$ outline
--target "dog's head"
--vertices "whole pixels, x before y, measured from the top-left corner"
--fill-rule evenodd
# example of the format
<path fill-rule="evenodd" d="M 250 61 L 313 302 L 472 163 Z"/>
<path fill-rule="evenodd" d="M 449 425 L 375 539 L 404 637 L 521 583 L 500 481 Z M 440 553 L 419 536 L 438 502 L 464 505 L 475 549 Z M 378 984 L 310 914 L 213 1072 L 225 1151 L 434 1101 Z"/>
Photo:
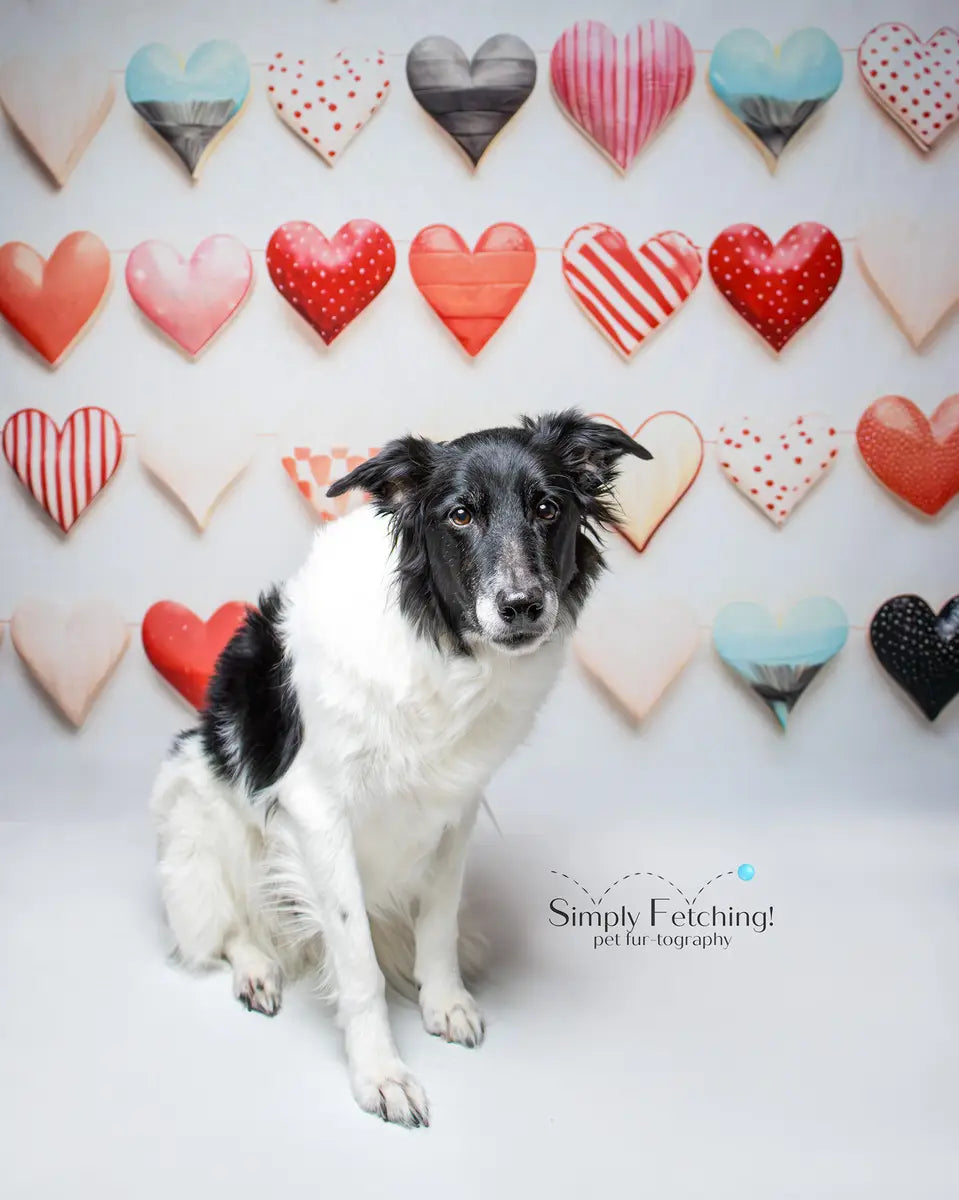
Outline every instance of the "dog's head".
<path fill-rule="evenodd" d="M 519 427 L 488 429 L 438 444 L 413 435 L 388 443 L 381 452 L 332 485 L 326 495 L 334 497 L 356 487 L 367 491 L 380 512 L 390 515 L 397 544 L 401 611 L 423 632 L 466 653 L 482 642 L 506 653 L 530 653 L 560 628 L 571 626 L 603 563 L 595 538 L 598 527 L 617 523 L 612 490 L 618 458 L 627 453 L 648 460 L 651 454 L 618 428 L 571 411 L 523 419 Z"/>

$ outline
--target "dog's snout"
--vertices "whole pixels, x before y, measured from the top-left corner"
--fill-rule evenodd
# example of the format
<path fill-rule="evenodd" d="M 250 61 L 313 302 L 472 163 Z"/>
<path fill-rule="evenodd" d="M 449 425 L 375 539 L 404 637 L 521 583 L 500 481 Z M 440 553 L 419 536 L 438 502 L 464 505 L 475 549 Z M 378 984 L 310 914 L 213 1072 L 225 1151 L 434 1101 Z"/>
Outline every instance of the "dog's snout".
<path fill-rule="evenodd" d="M 498 593 L 496 599 L 498 613 L 504 621 L 511 624 L 517 620 L 529 623 L 534 623 L 539 620 L 544 610 L 544 593 L 541 587 L 536 586 L 523 590 L 503 590 Z"/>

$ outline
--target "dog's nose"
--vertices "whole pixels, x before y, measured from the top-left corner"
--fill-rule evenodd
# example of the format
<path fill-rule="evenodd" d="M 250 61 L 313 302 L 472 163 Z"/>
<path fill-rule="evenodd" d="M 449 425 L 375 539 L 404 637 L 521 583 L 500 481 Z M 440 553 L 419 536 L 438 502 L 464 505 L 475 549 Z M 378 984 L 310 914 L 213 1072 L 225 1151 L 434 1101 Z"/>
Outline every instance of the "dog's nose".
<path fill-rule="evenodd" d="M 508 623 L 518 620 L 534 623 L 541 617 L 544 607 L 544 593 L 541 587 L 532 587 L 526 590 L 500 591 L 496 598 L 498 612 L 501 618 Z"/>

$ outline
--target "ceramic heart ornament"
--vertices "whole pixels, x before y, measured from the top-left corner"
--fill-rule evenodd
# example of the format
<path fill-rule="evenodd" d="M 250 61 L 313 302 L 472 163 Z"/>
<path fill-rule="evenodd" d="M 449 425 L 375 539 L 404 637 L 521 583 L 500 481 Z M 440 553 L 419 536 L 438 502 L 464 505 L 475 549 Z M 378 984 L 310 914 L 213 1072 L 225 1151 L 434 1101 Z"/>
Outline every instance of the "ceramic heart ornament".
<path fill-rule="evenodd" d="M 379 448 L 371 448 L 362 452 L 355 452 L 344 446 L 335 446 L 324 451 L 314 450 L 310 445 L 296 444 L 289 454 L 282 456 L 282 465 L 290 479 L 321 521 L 334 520 L 357 508 L 368 499 L 366 494 L 356 489 L 335 498 L 326 497 L 326 491 L 335 481 L 343 477 L 379 452 Z"/>
<path fill-rule="evenodd" d="M 127 66 L 125 80 L 128 99 L 138 114 L 172 149 L 184 164 L 192 177 L 197 178 L 206 159 L 241 112 L 249 92 L 250 78 L 249 65 L 241 50 L 230 41 L 214 40 L 199 45 L 185 62 L 167 45 L 155 43 L 143 47 L 134 54 Z"/>
<path fill-rule="evenodd" d="M 0 101 L 10 120 L 58 185 L 63 186 L 103 123 L 113 104 L 115 91 L 111 75 L 103 63 L 78 55 L 59 60 L 43 55 L 16 57 L 0 65 Z"/>
<path fill-rule="evenodd" d="M 414 283 L 443 322 L 469 355 L 476 356 L 505 321 L 527 288 L 536 267 L 536 252 L 531 238 L 520 226 L 499 222 L 485 230 L 471 251 L 457 231 L 446 225 L 431 225 L 417 233 L 410 247 L 409 264 Z"/>
<path fill-rule="evenodd" d="M 63 532 L 67 533 L 116 472 L 122 453 L 122 438 L 118 423 L 110 413 L 100 407 L 87 407 L 73 411 L 60 429 L 46 413 L 35 409 L 20 410 L 6 421 L 2 433 L 3 454 L 23 485 Z"/>
<path fill-rule="evenodd" d="M 708 253 L 708 264 L 714 283 L 731 306 L 777 353 L 816 314 L 834 292 L 842 272 L 843 257 L 840 242 L 829 229 L 815 222 L 804 222 L 791 228 L 775 246 L 761 229 L 749 224 L 733 225 L 723 230 L 714 241 Z"/>
<path fill-rule="evenodd" d="M 184 605 L 171 601 L 160 601 L 151 606 L 143 618 L 141 634 L 145 653 L 157 672 L 197 710 L 202 710 L 209 681 L 220 654 L 245 619 L 251 606 L 238 602 L 229 602 L 218 608 L 208 620 L 204 621 Z"/>
<path fill-rule="evenodd" d="M 717 441 L 717 458 L 726 476 L 755 506 L 777 526 L 782 526 L 798 503 L 831 467 L 839 451 L 838 431 L 831 419 L 820 414 L 805 414 L 784 426 L 767 418 L 741 417 L 720 425 Z"/>
<path fill-rule="evenodd" d="M 872 619 L 869 629 L 870 643 L 882 667 L 912 698 L 930 721 L 934 721 L 959 691 L 959 596 L 952 597 L 937 615 L 922 597 L 909 594 L 893 597 L 882 604 Z"/>
<path fill-rule="evenodd" d="M 73 725 L 78 728 L 84 723 L 92 706 L 125 652 L 129 641 L 129 631 L 122 618 L 110 605 L 89 600 L 72 606 L 33 599 L 18 605 L 11 617 L 11 637 L 19 655 L 39 684 Z"/>
<path fill-rule="evenodd" d="M 332 59 L 320 60 L 299 58 L 286 52 L 277 52 L 268 66 L 268 96 L 277 116 L 331 166 L 336 165 L 346 146 L 359 132 L 388 97 L 390 88 L 390 68 L 383 51 L 359 51 L 342 49 Z"/>
<path fill-rule="evenodd" d="M 807 28 L 792 33 L 781 45 L 774 48 L 762 34 L 752 29 L 738 29 L 724 36 L 716 45 L 710 60 L 708 79 L 714 93 L 736 121 L 742 125 L 760 149 L 773 171 L 785 147 L 806 123 L 837 91 L 843 76 L 842 54 L 835 42 L 819 28 Z"/>
<path fill-rule="evenodd" d="M 915 508 L 932 517 L 940 512 L 959 491 L 959 393 L 945 399 L 928 419 L 911 400 L 895 395 L 881 397 L 867 408 L 857 424 L 856 437 L 862 457 L 871 471 L 890 491 Z"/>
<path fill-rule="evenodd" d="M 566 115 L 609 160 L 625 173 L 641 149 L 688 96 L 695 76 L 694 52 L 683 30 L 667 21 L 656 19 L 641 23 L 621 40 L 600 21 L 579 22 L 565 31 L 553 47 L 550 58 L 551 83 L 555 97 Z"/>
<path fill-rule="evenodd" d="M 458 44 L 446 37 L 434 36 L 423 38 L 414 45 L 407 56 L 407 77 L 411 92 L 422 107 L 457 143 L 475 167 L 493 140 L 527 100 L 535 84 L 537 71 L 535 54 L 523 40 L 511 34 L 499 34 L 487 39 L 469 61 Z"/>
<path fill-rule="evenodd" d="M 703 439 L 698 427 L 682 413 L 668 411 L 657 413 L 647 419 L 630 435 L 652 454 L 651 461 L 642 461 L 627 455 L 620 461 L 615 489 L 616 500 L 624 519 L 617 531 L 638 551 L 643 551 L 664 521 L 688 491 L 697 477 L 703 460 Z M 592 414 L 596 418 L 629 432 L 619 421 L 604 414 Z"/>
<path fill-rule="evenodd" d="M 848 622 L 845 612 L 835 601 L 821 596 L 800 601 L 779 622 L 761 605 L 744 602 L 731 603 L 720 610 L 713 622 L 713 639 L 716 650 L 725 663 L 738 674 L 770 709 L 785 731 L 792 709 L 821 668 L 842 649 L 848 637 Z"/>
<path fill-rule="evenodd" d="M 910 137 L 921 150 L 930 151 L 944 133 L 959 122 L 959 32 L 949 27 L 940 28 L 926 43 L 909 27 L 901 22 L 881 24 L 869 32 L 859 46 L 857 58 L 861 80 L 870 96 Z"/>
<path fill-rule="evenodd" d="M 15 241 L 0 245 L 0 315 L 53 367 L 61 361 L 96 317 L 106 296 L 110 279 L 110 254 L 100 238 L 90 232 L 77 232 L 66 235 L 46 261 L 30 246 Z"/>
<path fill-rule="evenodd" d="M 562 268 L 565 279 L 581 308 L 614 348 L 629 358 L 649 336 L 675 316 L 698 284 L 703 269 L 699 249 L 683 234 L 670 230 L 656 235 L 632 251 L 623 234 L 609 225 L 594 223 L 576 229 L 565 244 L 562 254 Z"/>
<path fill-rule="evenodd" d="M 238 310 L 252 286 L 252 261 L 244 245 L 230 235 L 214 235 L 201 241 L 188 261 L 177 250 L 159 241 L 142 242 L 131 251 L 126 263 L 126 282 L 132 298 L 145 315 L 190 356 L 195 357 Z"/>
<path fill-rule="evenodd" d="M 275 287 L 287 301 L 317 332 L 328 346 L 380 292 L 392 277 L 395 267 L 395 246 L 386 231 L 370 220 L 352 220 L 340 228 L 330 241 L 310 223 L 298 221 L 289 222 L 274 230 L 266 250 L 266 264 Z"/>

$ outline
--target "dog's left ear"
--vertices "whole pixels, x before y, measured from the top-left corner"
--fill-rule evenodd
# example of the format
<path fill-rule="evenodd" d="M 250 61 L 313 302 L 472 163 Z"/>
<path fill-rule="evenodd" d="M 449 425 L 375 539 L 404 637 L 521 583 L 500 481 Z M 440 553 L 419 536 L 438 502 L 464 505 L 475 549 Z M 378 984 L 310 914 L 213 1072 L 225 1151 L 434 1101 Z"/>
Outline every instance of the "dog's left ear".
<path fill-rule="evenodd" d="M 352 489 L 360 489 L 369 493 L 380 511 L 394 514 L 426 479 L 435 461 L 436 444 L 422 437 L 407 436 L 390 442 L 377 454 L 331 485 L 326 492 L 327 497 L 334 498 Z"/>

